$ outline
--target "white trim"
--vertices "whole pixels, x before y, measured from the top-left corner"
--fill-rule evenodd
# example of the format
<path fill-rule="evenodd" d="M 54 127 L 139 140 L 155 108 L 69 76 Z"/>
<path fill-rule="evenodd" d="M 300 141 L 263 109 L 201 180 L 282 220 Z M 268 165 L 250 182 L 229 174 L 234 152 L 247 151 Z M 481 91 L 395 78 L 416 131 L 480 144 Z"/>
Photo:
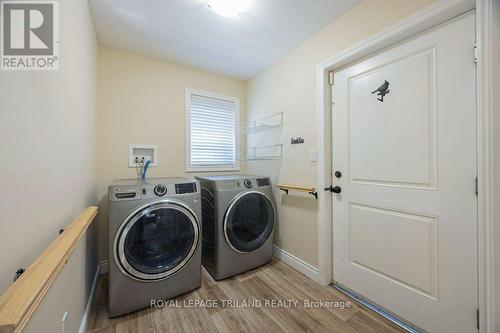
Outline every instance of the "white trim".
<path fill-rule="evenodd" d="M 318 66 L 317 71 L 317 139 L 319 149 L 317 156 L 318 162 L 317 181 L 316 188 L 318 189 L 317 193 L 318 209 L 317 225 L 318 241 L 318 282 L 324 285 L 330 285 L 333 281 L 333 237 L 332 206 L 331 193 L 323 190 L 332 184 L 332 151 L 331 128 L 331 107 L 330 103 L 331 99 L 331 88 L 329 84 L 329 71 L 326 67 Z"/>
<path fill-rule="evenodd" d="M 318 281 L 318 269 L 302 260 L 280 248 L 273 244 L 273 255 L 274 257 L 290 266 L 314 281 Z"/>
<path fill-rule="evenodd" d="M 494 221 L 493 190 L 492 94 L 491 21 L 491 0 L 441 0 L 394 25 L 321 63 L 317 67 L 317 141 L 320 148 L 318 162 L 318 176 L 316 188 L 322 189 L 331 185 L 331 99 L 331 91 L 329 83 L 329 72 L 347 65 L 367 56 L 425 31 L 435 26 L 477 7 L 476 16 L 479 52 L 477 98 L 478 129 L 477 133 L 478 151 L 479 212 L 478 217 L 479 246 L 478 263 L 480 318 L 480 332 L 494 333 L 493 274 L 493 253 L 493 225 Z M 333 242 L 331 209 L 331 193 L 319 191 L 318 200 L 318 282 L 327 285 L 333 282 Z"/>
<path fill-rule="evenodd" d="M 492 74 L 493 68 L 492 11 L 492 0 L 477 0 L 476 5 L 476 32 L 478 57 L 477 68 L 477 114 L 478 186 L 478 264 L 479 290 L 480 332 L 495 333 L 494 277 L 494 198 L 494 169 L 493 160 L 494 156 L 493 131 L 493 85 Z"/>
<path fill-rule="evenodd" d="M 408 17 L 355 45 L 343 51 L 319 64 L 316 68 L 328 71 L 337 69 L 376 52 L 423 32 L 448 20 L 462 14 L 475 8 L 475 2 L 472 0 L 441 0 L 429 6 Z"/>
<path fill-rule="evenodd" d="M 87 330 L 87 328 L 91 313 L 94 304 L 96 291 L 97 289 L 99 277 L 101 273 L 101 268 L 102 268 L 101 264 L 99 264 L 96 270 L 90 294 L 87 303 L 84 314 L 82 318 L 81 323 L 79 329 L 79 333 L 85 333 Z"/>
<path fill-rule="evenodd" d="M 207 172 L 236 171 L 240 171 L 240 133 L 239 129 L 240 125 L 240 102 L 239 98 L 220 94 L 212 92 L 195 89 L 187 87 L 185 95 L 185 111 L 186 115 L 185 134 L 185 140 L 186 173 Z M 190 109 L 191 111 L 190 103 L 192 94 L 194 94 L 210 98 L 234 102 L 236 110 L 235 121 L 235 164 L 231 166 L 226 165 L 209 167 L 205 166 L 201 167 L 192 167 L 190 162 L 191 158 L 191 152 L 190 145 L 191 141 L 190 134 L 191 134 L 190 127 Z"/>

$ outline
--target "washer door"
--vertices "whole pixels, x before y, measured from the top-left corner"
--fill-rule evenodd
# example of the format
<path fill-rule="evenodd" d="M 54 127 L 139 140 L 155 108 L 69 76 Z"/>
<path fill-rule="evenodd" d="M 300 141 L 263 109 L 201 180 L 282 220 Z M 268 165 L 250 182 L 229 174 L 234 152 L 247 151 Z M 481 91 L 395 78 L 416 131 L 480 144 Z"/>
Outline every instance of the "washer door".
<path fill-rule="evenodd" d="M 124 222 L 115 240 L 116 258 L 119 265 L 125 273 L 136 279 L 145 280 L 158 280 L 173 274 L 182 268 L 192 257 L 198 244 L 199 232 L 199 224 L 193 212 L 184 204 L 167 200 L 143 207 Z"/>
<path fill-rule="evenodd" d="M 275 209 L 270 199 L 262 193 L 254 191 L 239 194 L 231 203 L 226 213 L 224 221 L 224 231 L 226 239 L 230 246 L 236 251 L 242 253 L 247 253 L 252 252 L 264 245 L 271 235 L 275 224 Z"/>

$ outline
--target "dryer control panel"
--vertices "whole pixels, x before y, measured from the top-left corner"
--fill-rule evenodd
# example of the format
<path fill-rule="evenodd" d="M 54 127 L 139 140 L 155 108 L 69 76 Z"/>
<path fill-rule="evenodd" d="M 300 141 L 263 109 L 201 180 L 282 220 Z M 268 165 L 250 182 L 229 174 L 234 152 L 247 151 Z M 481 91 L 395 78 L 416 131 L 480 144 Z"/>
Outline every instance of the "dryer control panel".
<path fill-rule="evenodd" d="M 205 179 L 215 182 L 217 191 L 231 191 L 252 190 L 256 190 L 262 188 L 269 188 L 273 186 L 269 177 L 264 177 L 248 175 L 236 175 L 234 176 L 214 176 L 210 178 L 199 177 L 203 180 Z"/>

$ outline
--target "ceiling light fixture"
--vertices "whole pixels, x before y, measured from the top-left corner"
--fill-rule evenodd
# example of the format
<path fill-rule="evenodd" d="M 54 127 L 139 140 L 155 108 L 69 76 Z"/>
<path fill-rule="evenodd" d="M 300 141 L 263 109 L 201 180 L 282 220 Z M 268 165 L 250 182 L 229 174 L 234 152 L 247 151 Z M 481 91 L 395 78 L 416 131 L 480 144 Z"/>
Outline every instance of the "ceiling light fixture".
<path fill-rule="evenodd" d="M 218 14 L 225 17 L 233 17 L 241 14 L 249 7 L 251 0 L 208 0 L 208 6 Z"/>

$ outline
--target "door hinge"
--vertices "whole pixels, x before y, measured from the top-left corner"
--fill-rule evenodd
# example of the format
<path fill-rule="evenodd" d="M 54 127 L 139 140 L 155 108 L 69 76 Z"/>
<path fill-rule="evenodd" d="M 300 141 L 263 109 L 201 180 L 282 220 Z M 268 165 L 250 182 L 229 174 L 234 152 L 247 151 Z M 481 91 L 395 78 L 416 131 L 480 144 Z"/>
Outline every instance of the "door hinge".
<path fill-rule="evenodd" d="M 480 314 L 479 309 L 477 309 L 476 314 L 476 325 L 478 331 L 480 328 Z"/>
<path fill-rule="evenodd" d="M 332 86 L 334 85 L 334 74 L 332 70 L 330 73 L 329 71 L 329 85 Z"/>
<path fill-rule="evenodd" d="M 478 61 L 478 45 L 476 42 L 474 45 L 474 63 L 476 63 L 477 65 Z"/>
<path fill-rule="evenodd" d="M 475 193 L 477 197 L 478 194 L 478 177 L 476 177 L 475 180 Z"/>

